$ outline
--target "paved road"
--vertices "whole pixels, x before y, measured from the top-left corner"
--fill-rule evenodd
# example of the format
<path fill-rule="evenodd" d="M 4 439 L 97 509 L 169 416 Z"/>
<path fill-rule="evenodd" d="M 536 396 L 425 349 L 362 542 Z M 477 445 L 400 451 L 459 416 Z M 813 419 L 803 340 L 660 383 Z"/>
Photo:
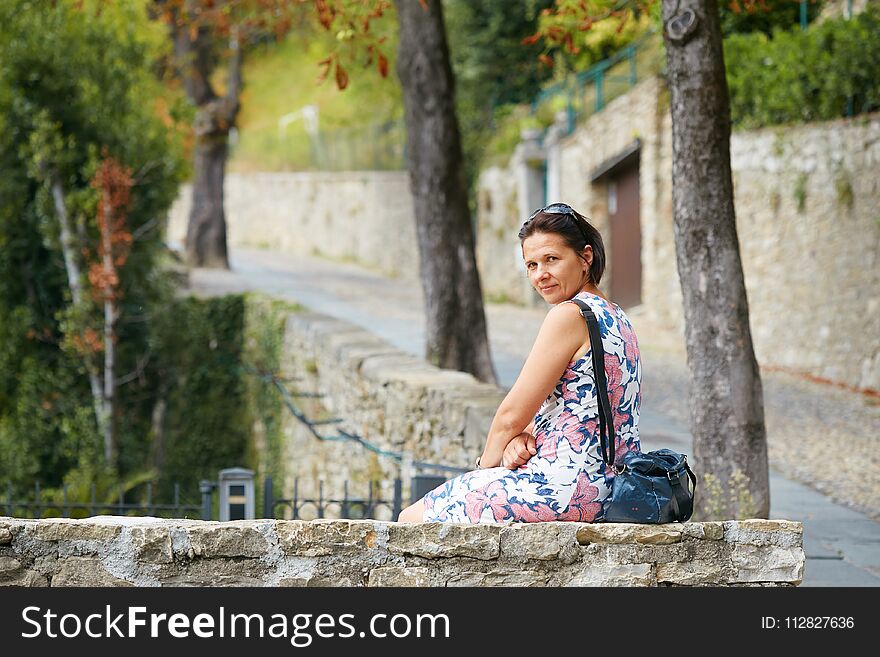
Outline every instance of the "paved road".
<path fill-rule="evenodd" d="M 387 278 L 355 265 L 267 251 L 233 249 L 231 255 L 232 271 L 194 270 L 191 279 L 193 290 L 203 294 L 255 290 L 300 303 L 314 311 L 344 319 L 372 331 L 400 349 L 421 356 L 424 349 L 424 322 L 419 282 Z M 807 558 L 803 586 L 880 586 L 880 524 L 866 515 L 834 502 L 816 490 L 784 476 L 771 467 L 770 477 L 771 499 L 770 517 L 804 522 L 804 547 Z M 643 336 L 638 321 L 634 319 L 643 354 L 651 354 L 656 366 L 653 371 L 643 370 L 643 386 L 650 379 L 659 394 L 644 397 L 640 426 L 641 443 L 646 450 L 665 446 L 692 454 L 692 439 L 682 418 L 686 372 L 682 354 L 665 344 L 657 330 Z M 509 389 L 517 375 L 547 310 L 492 304 L 486 308 L 492 356 L 501 386 Z M 802 387 L 788 386 L 784 391 L 788 396 L 802 394 Z M 774 386 L 786 386 L 785 381 L 773 381 Z"/>

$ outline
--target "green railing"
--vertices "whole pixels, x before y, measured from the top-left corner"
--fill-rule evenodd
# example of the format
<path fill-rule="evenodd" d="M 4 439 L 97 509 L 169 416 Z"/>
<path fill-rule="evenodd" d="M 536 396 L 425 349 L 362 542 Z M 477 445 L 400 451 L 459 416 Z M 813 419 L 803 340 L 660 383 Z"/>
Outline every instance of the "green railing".
<path fill-rule="evenodd" d="M 633 87 L 640 81 L 656 74 L 663 69 L 664 61 L 660 37 L 653 29 L 609 58 L 601 61 L 591 67 L 545 89 L 531 103 L 531 114 L 536 115 L 548 106 L 555 112 L 564 109 L 567 117 L 567 133 L 571 133 L 577 123 L 602 110 L 607 104 Z"/>

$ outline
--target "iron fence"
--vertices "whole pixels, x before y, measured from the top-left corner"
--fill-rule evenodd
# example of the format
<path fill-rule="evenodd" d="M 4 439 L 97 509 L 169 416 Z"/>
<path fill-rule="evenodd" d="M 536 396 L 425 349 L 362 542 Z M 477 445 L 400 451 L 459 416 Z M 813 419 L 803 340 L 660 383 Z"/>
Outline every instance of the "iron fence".
<path fill-rule="evenodd" d="M 380 498 L 380 492 L 371 481 L 367 484 L 367 497 L 350 497 L 349 492 L 349 481 L 343 483 L 343 493 L 342 498 L 324 497 L 324 481 L 319 481 L 317 498 L 311 497 L 300 497 L 299 492 L 299 478 L 294 480 L 293 494 L 292 498 L 275 498 L 272 489 L 272 477 L 266 477 L 264 484 L 264 516 L 280 519 L 304 520 L 328 518 L 341 519 L 379 519 L 379 509 L 385 509 L 392 520 L 397 518 L 402 508 L 402 482 L 400 478 L 393 479 L 393 498 L 389 500 Z"/>
<path fill-rule="evenodd" d="M 552 111 L 564 110 L 566 114 L 566 130 L 569 135 L 577 123 L 600 111 L 611 101 L 635 86 L 638 82 L 656 74 L 663 69 L 663 61 L 660 38 L 653 29 L 611 57 L 597 63 L 591 67 L 547 88 L 538 94 L 531 105 L 531 114 L 540 113 L 542 107 L 550 107 Z"/>
<path fill-rule="evenodd" d="M 120 515 L 211 519 L 205 517 L 203 505 L 187 503 L 181 500 L 180 484 L 174 483 L 172 500 L 168 503 L 154 499 L 152 482 L 146 482 L 140 496 L 120 485 L 115 501 L 98 501 L 96 484 L 91 484 L 89 500 L 73 499 L 67 485 L 62 486 L 59 498 L 57 489 L 53 489 L 52 494 L 47 499 L 38 481 L 34 485 L 32 499 L 16 499 L 11 485 L 7 486 L 5 499 L 0 499 L 0 514 L 11 517 L 32 518 L 36 519 L 53 517 L 72 518 L 79 518 L 97 515 Z"/>

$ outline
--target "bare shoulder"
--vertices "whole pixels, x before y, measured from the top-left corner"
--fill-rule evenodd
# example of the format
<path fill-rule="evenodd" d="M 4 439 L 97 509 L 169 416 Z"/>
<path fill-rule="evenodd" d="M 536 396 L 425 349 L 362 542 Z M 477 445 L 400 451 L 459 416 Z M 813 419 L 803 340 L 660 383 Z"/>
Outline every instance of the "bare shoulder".
<path fill-rule="evenodd" d="M 568 335 L 580 333 L 579 328 L 584 328 L 583 332 L 586 333 L 585 323 L 579 307 L 573 303 L 562 302 L 551 308 L 544 320 L 543 328 L 555 333 L 561 333 Z"/>
<path fill-rule="evenodd" d="M 551 321 L 555 323 L 564 323 L 571 324 L 583 322 L 581 311 L 577 304 L 568 302 L 561 302 L 551 308 L 546 317 L 545 321 Z"/>

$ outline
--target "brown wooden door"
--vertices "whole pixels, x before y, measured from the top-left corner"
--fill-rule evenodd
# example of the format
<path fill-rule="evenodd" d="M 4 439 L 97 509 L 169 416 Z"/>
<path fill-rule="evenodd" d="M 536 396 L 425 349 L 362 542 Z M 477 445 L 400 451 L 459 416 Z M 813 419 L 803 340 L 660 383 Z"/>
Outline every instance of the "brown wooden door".
<path fill-rule="evenodd" d="M 625 309 L 641 303 L 641 242 L 639 186 L 639 167 L 638 160 L 624 168 L 613 171 L 608 179 L 610 239 L 609 263 L 611 276 L 611 285 L 610 294 L 613 301 Z"/>

